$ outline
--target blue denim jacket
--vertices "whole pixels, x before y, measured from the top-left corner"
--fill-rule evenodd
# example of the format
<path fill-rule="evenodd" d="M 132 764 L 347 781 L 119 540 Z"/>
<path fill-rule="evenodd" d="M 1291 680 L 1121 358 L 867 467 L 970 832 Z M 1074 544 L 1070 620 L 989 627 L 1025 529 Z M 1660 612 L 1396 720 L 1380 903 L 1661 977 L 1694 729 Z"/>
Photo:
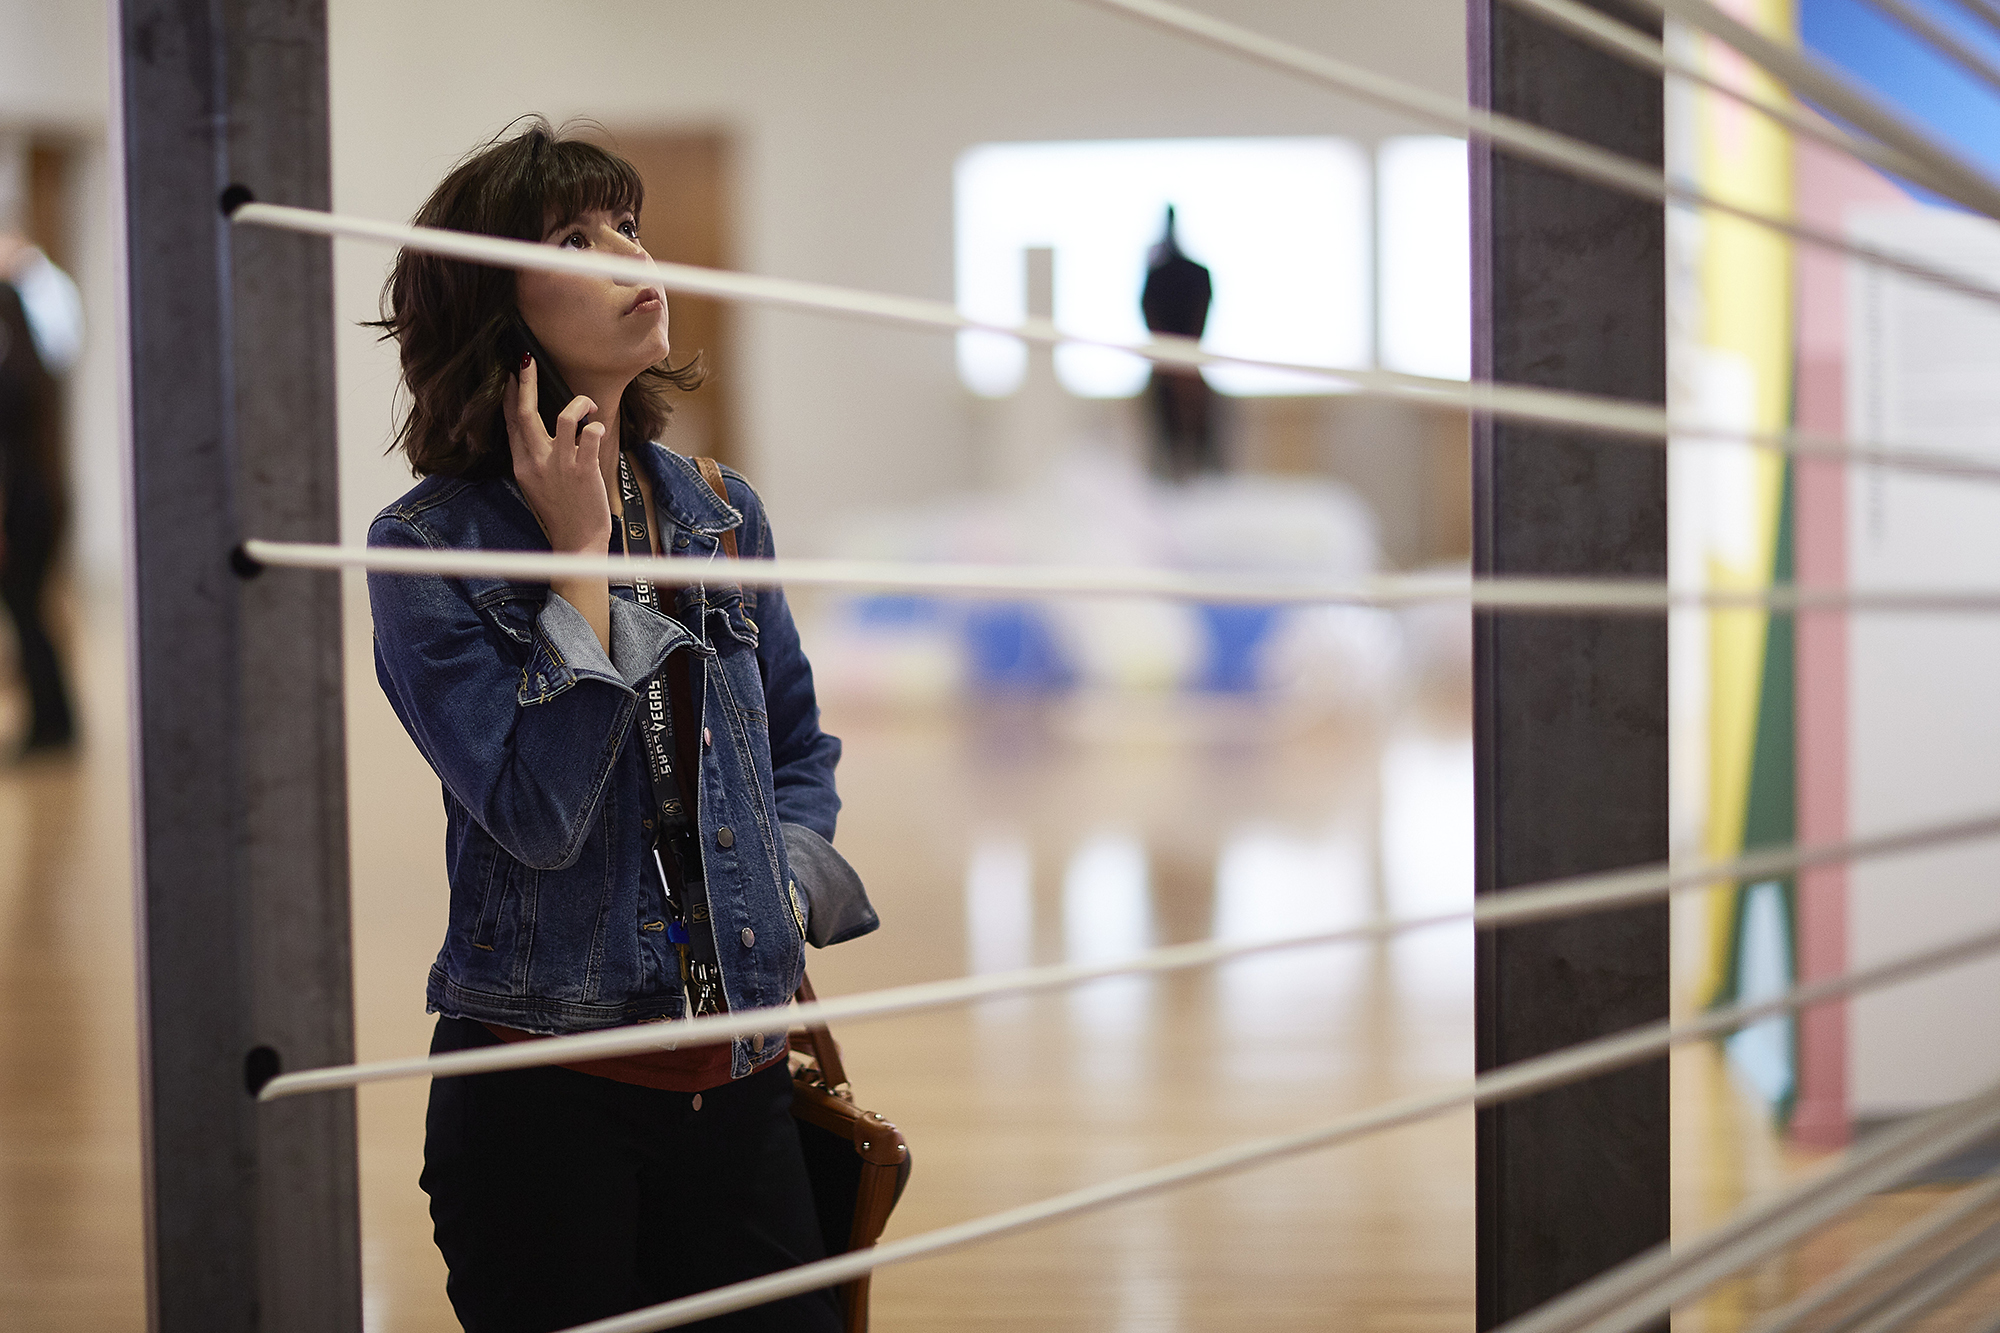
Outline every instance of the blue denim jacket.
<path fill-rule="evenodd" d="M 444 785 L 450 901 L 449 932 L 428 979 L 431 1010 L 548 1034 L 679 1016 L 684 1005 L 662 889 L 651 863 L 651 794 L 637 729 L 640 687 L 674 652 L 696 653 L 701 666 L 698 825 L 725 995 L 731 1010 L 784 1004 L 802 976 L 808 886 L 794 880 L 794 859 L 832 858 L 839 740 L 821 731 L 811 673 L 783 592 L 716 584 L 675 589 L 677 620 L 636 603 L 629 585 L 613 587 L 609 654 L 579 612 L 540 581 L 370 574 L 378 677 L 401 721 Z M 371 546 L 547 551 L 550 546 L 512 479 L 430 477 L 380 513 L 368 533 Z M 769 558 L 774 550 L 761 500 L 742 477 L 725 469 L 730 504 L 723 504 L 690 461 L 655 445 L 635 453 L 651 484 L 663 548 L 676 555 L 714 555 L 722 532 L 736 528 L 741 556 Z M 751 1069 L 750 1041 L 738 1041 L 732 1065 L 738 1078 Z"/>

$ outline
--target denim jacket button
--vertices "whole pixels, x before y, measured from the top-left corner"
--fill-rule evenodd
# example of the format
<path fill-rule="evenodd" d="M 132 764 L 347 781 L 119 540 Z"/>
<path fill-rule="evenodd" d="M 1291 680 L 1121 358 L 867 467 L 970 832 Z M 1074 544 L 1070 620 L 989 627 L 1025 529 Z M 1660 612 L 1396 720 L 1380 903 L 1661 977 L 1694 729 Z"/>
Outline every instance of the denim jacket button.
<path fill-rule="evenodd" d="M 744 927 L 740 933 L 740 939 L 743 947 L 750 948 L 754 946 L 755 942 L 755 935 L 754 930 L 748 927 Z"/>
<path fill-rule="evenodd" d="M 734 839 L 733 831 L 727 827 L 721 827 L 716 834 L 716 841 L 719 846 L 725 849 L 733 847 Z"/>

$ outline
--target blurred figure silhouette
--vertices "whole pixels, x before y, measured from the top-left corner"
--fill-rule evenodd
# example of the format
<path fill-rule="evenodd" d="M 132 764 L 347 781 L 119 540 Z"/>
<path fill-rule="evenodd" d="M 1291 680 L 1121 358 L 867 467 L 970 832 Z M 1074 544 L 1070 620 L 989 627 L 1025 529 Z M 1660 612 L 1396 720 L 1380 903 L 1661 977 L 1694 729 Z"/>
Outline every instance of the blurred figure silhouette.
<path fill-rule="evenodd" d="M 1221 463 L 1213 426 L 1213 392 L 1198 371 L 1154 365 L 1149 388 L 1155 419 L 1154 470 L 1170 479 L 1183 480 L 1198 473 L 1220 471 Z M 1166 208 L 1163 237 L 1151 250 L 1141 303 L 1146 326 L 1150 332 L 1201 338 L 1212 299 L 1210 270 L 1186 255 L 1177 243 L 1175 207 Z"/>
<path fill-rule="evenodd" d="M 0 232 L 0 541 L 0 592 L 17 630 L 20 660 L 31 707 L 31 722 L 20 749 L 23 755 L 66 749 L 75 739 L 74 719 L 60 659 L 45 622 L 44 590 L 68 512 L 62 474 L 57 376 L 68 370 L 81 347 L 81 307 L 74 284 L 41 251 L 21 237 Z"/>

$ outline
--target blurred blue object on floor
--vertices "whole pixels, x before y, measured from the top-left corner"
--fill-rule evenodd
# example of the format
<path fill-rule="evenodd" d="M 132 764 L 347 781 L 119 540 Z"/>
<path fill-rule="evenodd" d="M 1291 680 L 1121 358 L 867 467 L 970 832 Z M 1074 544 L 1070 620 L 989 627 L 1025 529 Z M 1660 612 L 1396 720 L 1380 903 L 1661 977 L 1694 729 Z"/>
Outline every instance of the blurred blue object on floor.
<path fill-rule="evenodd" d="M 1197 676 L 1191 683 L 1195 689 L 1217 693 L 1249 694 L 1257 692 L 1264 684 L 1262 647 L 1284 615 L 1282 607 L 1232 604 L 1202 604 L 1197 608 L 1205 631 L 1205 655 Z"/>
<path fill-rule="evenodd" d="M 1045 609 L 1029 603 L 974 603 L 966 611 L 963 625 L 969 681 L 979 691 L 1044 696 L 1060 692 L 1074 684 L 1076 675 L 1058 645 Z"/>

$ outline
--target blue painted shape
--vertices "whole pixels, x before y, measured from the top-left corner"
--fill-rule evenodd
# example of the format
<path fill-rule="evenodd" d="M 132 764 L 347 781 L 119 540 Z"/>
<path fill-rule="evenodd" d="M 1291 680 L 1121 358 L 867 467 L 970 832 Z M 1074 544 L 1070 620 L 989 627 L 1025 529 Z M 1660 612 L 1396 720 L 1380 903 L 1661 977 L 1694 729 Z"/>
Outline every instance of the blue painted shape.
<path fill-rule="evenodd" d="M 1765 881 L 1748 886 L 1739 950 L 1736 996 L 1740 1004 L 1772 999 L 1795 984 L 1791 926 L 1780 881 Z M 1776 1108 L 1788 1108 L 1796 1089 L 1796 1015 L 1786 1014 L 1762 1020 L 1725 1038 L 1725 1049 L 1740 1075 L 1767 1103 Z"/>
<path fill-rule="evenodd" d="M 1973 164 L 2000 178 L 2000 94 L 1872 7 L 1864 0 L 1800 0 L 1799 25 L 1801 43 L 1917 126 Z M 2000 36 L 1946 0 L 1909 0 L 1916 8 L 2000 67 Z M 1912 190 L 1919 197 L 1939 204 L 1927 192 Z"/>
<path fill-rule="evenodd" d="M 1052 633 L 1046 610 L 1028 603 L 977 603 L 967 611 L 963 626 L 969 676 L 974 685 L 985 691 L 1020 694 L 1052 694 L 1071 686 L 1076 676 Z"/>
<path fill-rule="evenodd" d="M 1195 687 L 1209 692 L 1245 694 L 1255 692 L 1259 686 L 1260 649 L 1278 622 L 1282 609 L 1274 606 L 1201 604 L 1198 608 L 1206 633 L 1206 656 Z"/>

